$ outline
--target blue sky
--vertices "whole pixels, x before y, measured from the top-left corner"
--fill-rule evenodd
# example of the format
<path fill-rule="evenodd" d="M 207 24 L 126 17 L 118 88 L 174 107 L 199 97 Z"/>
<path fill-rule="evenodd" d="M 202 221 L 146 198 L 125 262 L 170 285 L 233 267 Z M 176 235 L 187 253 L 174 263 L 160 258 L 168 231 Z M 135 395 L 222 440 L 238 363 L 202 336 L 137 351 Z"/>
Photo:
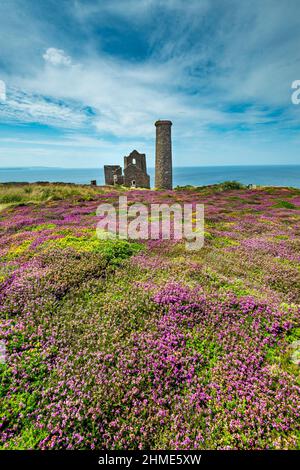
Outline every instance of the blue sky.
<path fill-rule="evenodd" d="M 292 82 L 300 78 L 300 0 L 254 0 L 250 2 L 241 0 L 44 0 L 0 0 L 0 78 L 6 87 L 6 100 L 0 99 L 0 166 L 38 166 L 97 167 L 109 163 L 122 163 L 123 156 L 135 148 L 141 152 L 146 152 L 149 166 L 154 166 L 155 138 L 154 122 L 158 119 L 171 119 L 173 123 L 173 143 L 174 165 L 179 166 L 270 164 L 300 164 L 300 105 L 291 104 Z"/>

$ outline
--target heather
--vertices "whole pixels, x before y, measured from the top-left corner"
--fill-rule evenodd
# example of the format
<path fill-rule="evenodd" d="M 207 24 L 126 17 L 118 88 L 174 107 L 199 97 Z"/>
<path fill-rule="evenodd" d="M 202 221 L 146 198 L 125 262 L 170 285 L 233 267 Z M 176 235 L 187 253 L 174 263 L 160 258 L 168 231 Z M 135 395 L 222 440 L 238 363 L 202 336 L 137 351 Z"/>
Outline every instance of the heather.
<path fill-rule="evenodd" d="M 300 237 L 300 191 L 292 188 L 262 188 L 250 190 L 235 182 L 228 182 L 221 185 L 203 188 L 185 187 L 170 191 L 133 190 L 44 185 L 9 187 L 1 186 L 0 238 L 0 293 L 1 339 L 6 344 L 6 362 L 1 365 L 0 445 L 2 449 L 292 449 L 299 448 Z M 200 251 L 189 252 L 182 241 L 152 241 L 100 240 L 96 238 L 97 210 L 99 203 L 117 201 L 119 194 L 126 194 L 130 203 L 173 203 L 196 202 L 205 204 L 205 245 Z"/>

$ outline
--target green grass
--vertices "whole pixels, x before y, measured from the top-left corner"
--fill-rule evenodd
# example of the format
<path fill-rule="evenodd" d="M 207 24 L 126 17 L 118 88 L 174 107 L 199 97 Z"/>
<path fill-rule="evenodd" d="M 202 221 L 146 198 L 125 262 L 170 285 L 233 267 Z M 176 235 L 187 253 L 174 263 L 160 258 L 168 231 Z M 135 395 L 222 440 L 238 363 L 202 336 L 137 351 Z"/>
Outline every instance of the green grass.
<path fill-rule="evenodd" d="M 79 252 L 91 252 L 100 254 L 110 262 L 117 265 L 123 260 L 143 249 L 143 245 L 123 240 L 100 240 L 96 237 L 76 237 L 68 234 L 66 237 L 59 239 L 46 242 L 43 246 L 44 248 L 49 247 L 54 247 L 62 249 L 71 248 Z"/>
<path fill-rule="evenodd" d="M 6 394 L 8 389 L 11 385 L 13 373 L 8 364 L 0 364 L 0 369 L 2 377 L 0 384 L 0 411 L 1 415 L 6 417 L 7 420 L 14 421 L 21 412 L 24 417 L 18 438 L 14 441 L 11 441 L 11 449 L 30 449 L 35 448 L 36 444 L 44 437 L 45 431 L 41 432 L 34 430 L 30 415 L 36 408 L 39 395 L 36 390 L 44 387 L 47 379 L 47 370 L 44 364 L 39 344 L 35 346 L 28 350 L 27 358 L 23 363 L 24 373 L 29 374 L 31 378 L 30 389 L 26 391 L 22 390 L 18 390 L 10 399 L 6 401 L 2 399 Z M 25 345 L 24 338 L 20 338 L 19 348 Z"/>
<path fill-rule="evenodd" d="M 278 208 L 289 209 L 298 209 L 298 207 L 294 204 L 288 201 L 280 200 L 272 207 Z"/>
<path fill-rule="evenodd" d="M 179 191 L 182 190 L 189 190 L 198 192 L 211 193 L 218 191 L 239 190 L 246 189 L 246 186 L 241 183 L 237 181 L 225 181 L 225 182 L 217 184 L 205 186 L 194 186 L 190 185 L 180 186 L 175 187 L 175 190 Z"/>
<path fill-rule="evenodd" d="M 60 200 L 72 197 L 80 196 L 80 199 L 87 200 L 93 199 L 97 194 L 101 194 L 105 192 L 104 188 L 79 185 L 49 184 L 45 185 L 39 184 L 26 184 L 22 185 L 12 184 L 0 184 L 0 210 L 11 204 L 17 204 L 34 202 L 35 203 L 44 202 L 54 200 Z"/>
<path fill-rule="evenodd" d="M 294 342 L 300 340 L 300 327 L 295 327 L 287 333 L 283 341 L 275 345 L 267 350 L 266 355 L 266 359 L 269 363 L 280 367 L 286 372 L 295 375 L 297 379 L 298 384 L 300 385 L 300 380 L 299 367 L 293 363 L 291 359 L 293 351 L 289 346 Z"/>
<path fill-rule="evenodd" d="M 217 246 L 215 247 L 220 248 L 232 246 L 239 246 L 240 244 L 238 241 L 234 240 L 231 238 L 225 236 L 223 237 L 218 237 L 214 238 L 214 246 Z"/>
<path fill-rule="evenodd" d="M 13 204 L 7 203 L 0 203 L 0 212 L 11 206 Z"/>

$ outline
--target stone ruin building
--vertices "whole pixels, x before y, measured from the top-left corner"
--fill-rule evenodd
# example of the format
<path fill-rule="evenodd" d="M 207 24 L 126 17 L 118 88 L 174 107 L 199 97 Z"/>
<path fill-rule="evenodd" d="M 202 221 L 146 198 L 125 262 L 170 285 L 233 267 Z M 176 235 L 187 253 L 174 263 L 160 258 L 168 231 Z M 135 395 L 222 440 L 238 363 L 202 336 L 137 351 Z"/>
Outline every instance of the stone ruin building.
<path fill-rule="evenodd" d="M 105 185 L 121 185 L 133 188 L 137 187 L 150 189 L 150 178 L 147 173 L 146 160 L 145 154 L 141 154 L 134 149 L 129 155 L 124 157 L 124 172 L 120 165 L 104 165 Z M 172 121 L 160 120 L 155 123 L 156 129 L 156 151 L 155 174 L 155 188 L 160 189 L 172 189 L 172 154 L 171 131 Z"/>
<path fill-rule="evenodd" d="M 150 188 L 150 178 L 147 173 L 146 162 L 146 158 L 145 154 L 141 154 L 134 149 L 129 156 L 124 156 L 124 173 L 120 165 L 108 165 L 104 166 L 105 182 L 106 185 L 122 185 L 133 188 L 137 187 L 146 188 Z"/>

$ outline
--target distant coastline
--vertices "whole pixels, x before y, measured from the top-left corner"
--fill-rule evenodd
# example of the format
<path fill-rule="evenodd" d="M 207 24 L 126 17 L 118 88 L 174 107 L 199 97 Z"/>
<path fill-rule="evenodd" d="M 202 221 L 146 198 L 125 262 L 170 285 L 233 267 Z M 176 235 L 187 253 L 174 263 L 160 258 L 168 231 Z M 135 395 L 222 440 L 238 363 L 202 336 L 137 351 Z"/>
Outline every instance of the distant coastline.
<path fill-rule="evenodd" d="M 174 187 L 188 185 L 200 186 L 204 185 L 217 184 L 227 180 L 237 180 L 244 184 L 253 184 L 267 186 L 283 186 L 300 188 L 300 165 L 232 165 L 228 166 L 173 167 L 173 183 Z M 91 180 L 97 180 L 98 185 L 104 185 L 104 177 L 102 168 L 72 168 L 44 167 L 41 166 L 37 167 L 12 167 L 0 168 L 0 183 L 9 182 L 56 182 L 82 184 L 89 184 Z M 147 168 L 151 178 L 151 187 L 154 183 L 154 168 Z"/>

